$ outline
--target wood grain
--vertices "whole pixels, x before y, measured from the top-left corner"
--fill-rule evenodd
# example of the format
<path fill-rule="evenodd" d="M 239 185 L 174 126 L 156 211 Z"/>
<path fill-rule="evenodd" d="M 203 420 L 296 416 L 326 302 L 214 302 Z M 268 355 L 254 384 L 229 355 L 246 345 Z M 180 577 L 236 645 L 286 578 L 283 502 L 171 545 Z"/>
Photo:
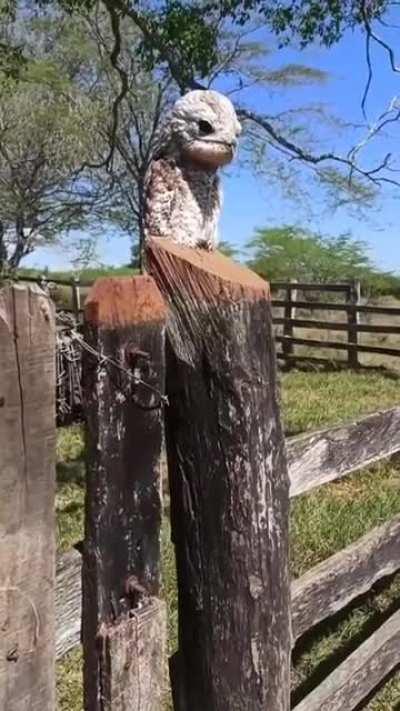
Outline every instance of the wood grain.
<path fill-rule="evenodd" d="M 80 644 L 81 636 L 82 581 L 81 583 L 82 560 L 81 555 L 77 550 L 73 549 L 57 557 L 55 598 L 56 614 L 56 654 L 57 660 L 61 659 L 64 655 Z"/>
<path fill-rule="evenodd" d="M 161 709 L 158 683 L 166 670 L 165 645 L 165 624 L 158 623 L 158 638 L 154 634 L 152 621 L 147 630 L 143 625 L 135 652 L 143 658 L 131 660 L 132 667 L 156 669 L 151 684 L 146 682 L 150 698 L 140 697 L 140 705 L 129 706 L 133 697 L 134 673 L 126 673 L 123 646 L 132 650 L 133 618 L 160 594 L 160 537 L 162 510 L 160 473 L 163 413 L 161 396 L 164 391 L 165 368 L 164 339 L 166 309 L 154 282 L 147 276 L 128 279 L 103 279 L 96 283 L 85 305 L 85 339 L 96 351 L 120 364 L 125 371 L 105 361 L 101 364 L 88 353 L 84 358 L 84 385 L 85 391 L 87 479 L 85 509 L 85 538 L 83 550 L 83 608 L 84 698 L 86 711 L 104 711 L 116 708 L 140 711 Z M 146 383 L 136 385 L 131 376 Z M 117 687 L 119 700 L 114 696 Z"/>
<path fill-rule="evenodd" d="M 55 708 L 55 620 L 54 597 L 55 558 L 55 327 L 53 306 L 39 287 L 25 287 L 17 285 L 3 288 L 0 292 L 0 453 L 1 461 L 0 500 L 0 710 L 5 711 L 41 711 Z"/>
<path fill-rule="evenodd" d="M 360 703 L 399 663 L 400 633 L 400 610 L 391 616 L 385 623 L 350 655 L 315 689 L 308 695 L 295 707 L 294 711 L 353 711 Z"/>
<path fill-rule="evenodd" d="M 170 404 L 166 411 L 166 432 L 171 494 L 171 522 L 177 560 L 179 603 L 179 663 L 174 664 L 174 698 L 179 711 L 252 711 L 263 708 L 273 711 L 286 711 L 289 707 L 289 659 L 290 655 L 288 553 L 288 486 L 283 437 L 279 416 L 276 365 L 268 291 L 264 281 L 220 255 L 202 250 L 183 249 L 162 239 L 148 243 L 147 264 L 169 307 L 167 363 L 167 388 Z"/>
<path fill-rule="evenodd" d="M 99 642 L 103 666 L 102 686 L 104 711 L 159 711 L 165 708 L 167 689 L 165 672 L 167 631 L 166 626 L 166 607 L 164 602 L 154 598 L 147 600 L 143 607 L 135 611 L 129 619 L 122 619 L 111 627 L 100 630 Z"/>
<path fill-rule="evenodd" d="M 352 423 L 293 438 L 287 439 L 287 453 L 290 482 L 290 496 L 293 497 L 307 492 L 316 487 L 344 476 L 354 471 L 371 465 L 400 451 L 400 408 L 393 408 L 388 410 L 374 413 Z"/>
<path fill-rule="evenodd" d="M 292 600 L 292 626 L 293 642 L 312 627 L 342 609 L 357 597 L 369 591 L 374 583 L 400 569 L 400 516 L 396 516 L 388 523 L 374 529 L 352 544 L 311 569 L 292 584 L 291 588 Z"/>

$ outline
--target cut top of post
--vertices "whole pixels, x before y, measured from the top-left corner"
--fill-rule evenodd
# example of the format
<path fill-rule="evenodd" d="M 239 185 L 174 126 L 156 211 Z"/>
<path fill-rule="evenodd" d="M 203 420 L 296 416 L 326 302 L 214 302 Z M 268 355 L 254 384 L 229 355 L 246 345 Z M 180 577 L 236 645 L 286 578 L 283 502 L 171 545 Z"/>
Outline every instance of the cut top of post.
<path fill-rule="evenodd" d="M 159 291 L 151 277 L 147 276 L 137 276 L 133 277 L 104 277 L 97 280 L 90 291 L 85 303 L 85 320 L 98 326 L 113 327 L 134 325 L 134 323 L 155 322 L 165 319 L 167 308 Z"/>
<path fill-rule="evenodd" d="M 251 300 L 270 299 L 270 291 L 268 282 L 246 267 L 233 261 L 229 258 L 217 251 L 208 251 L 204 249 L 184 247 L 166 239 L 153 238 L 147 241 L 146 246 L 151 261 L 151 273 L 161 270 L 165 278 L 172 269 L 174 276 L 172 280 L 176 286 L 176 281 L 179 276 L 185 291 L 190 291 L 193 296 L 198 296 L 199 300 L 209 301 L 222 300 L 236 301 L 244 297 Z M 180 265 L 180 276 L 176 272 L 177 258 Z"/>

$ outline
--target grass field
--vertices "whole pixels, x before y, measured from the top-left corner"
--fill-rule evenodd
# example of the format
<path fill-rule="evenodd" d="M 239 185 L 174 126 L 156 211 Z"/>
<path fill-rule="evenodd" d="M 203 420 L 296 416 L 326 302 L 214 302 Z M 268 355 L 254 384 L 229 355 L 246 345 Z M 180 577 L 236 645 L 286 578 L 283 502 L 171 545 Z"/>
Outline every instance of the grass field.
<path fill-rule="evenodd" d="M 382 464 L 295 500 L 291 512 L 291 566 L 293 576 L 299 576 L 312 566 L 354 541 L 364 533 L 400 512 L 400 465 L 393 462 Z M 400 403 L 400 380 L 375 373 L 307 373 L 293 371 L 282 376 L 282 408 L 287 435 L 351 420 L 369 412 Z M 295 702 L 317 684 L 324 674 L 332 669 L 400 604 L 400 575 L 378 586 L 375 591 L 300 641 L 294 652 L 293 694 Z M 58 479 L 57 510 L 59 550 L 65 550 L 82 537 L 84 468 L 82 463 L 83 447 L 80 427 L 72 427 L 58 433 Z M 79 650 L 66 657 L 58 667 L 59 711 L 82 711 L 81 659 Z M 169 608 L 170 651 L 176 648 L 176 590 L 172 547 L 169 542 L 169 525 L 165 518 L 163 541 L 164 592 Z M 400 672 L 391 677 L 364 707 L 370 711 L 381 711 L 400 708 Z"/>

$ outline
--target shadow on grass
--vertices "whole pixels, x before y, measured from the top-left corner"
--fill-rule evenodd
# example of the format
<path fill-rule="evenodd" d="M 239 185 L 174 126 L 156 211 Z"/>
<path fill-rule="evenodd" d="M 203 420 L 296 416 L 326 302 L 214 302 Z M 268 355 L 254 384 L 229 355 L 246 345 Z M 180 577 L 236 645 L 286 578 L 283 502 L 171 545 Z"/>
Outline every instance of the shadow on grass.
<path fill-rule="evenodd" d="M 389 589 L 395 580 L 400 586 L 400 577 L 398 573 L 387 577 L 376 583 L 368 593 L 356 599 L 345 608 L 313 628 L 299 639 L 293 651 L 292 659 L 295 675 L 295 668 L 304 654 L 312 652 L 312 648 L 318 638 L 339 632 L 340 623 L 350 618 L 351 614 L 359 608 L 364 607 L 366 618 L 357 631 L 348 639 L 341 641 L 332 641 L 333 652 L 320 661 L 310 674 L 293 689 L 291 699 L 293 707 L 297 704 L 314 689 L 389 618 L 395 612 L 400 608 L 400 597 L 391 593 L 394 598 L 386 603 L 377 602 L 377 596 L 386 592 L 390 594 Z M 371 695 L 371 699 L 376 693 L 376 687 Z M 384 609 L 377 609 L 378 603 Z M 361 708 L 367 703 L 363 700 Z M 400 711 L 400 704 L 395 708 Z"/>
<path fill-rule="evenodd" d="M 354 711 L 362 711 L 374 698 L 379 692 L 394 676 L 400 669 L 400 663 L 389 674 L 385 676 L 377 686 L 364 698 L 362 702 L 355 707 Z M 396 705 L 390 707 L 391 711 L 400 711 L 400 700 L 394 704 Z"/>
<path fill-rule="evenodd" d="M 56 475 L 57 483 L 62 484 L 75 484 L 84 486 L 85 482 L 85 463 L 81 458 L 74 461 L 57 463 L 56 468 Z"/>

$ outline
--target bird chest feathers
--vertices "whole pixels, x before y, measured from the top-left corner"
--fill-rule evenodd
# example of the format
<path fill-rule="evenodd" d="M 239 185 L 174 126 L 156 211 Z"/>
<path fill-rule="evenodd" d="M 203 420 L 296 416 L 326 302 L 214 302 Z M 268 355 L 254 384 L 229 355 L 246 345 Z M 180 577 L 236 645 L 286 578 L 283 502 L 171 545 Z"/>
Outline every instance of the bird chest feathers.
<path fill-rule="evenodd" d="M 184 246 L 215 249 L 218 243 L 217 227 L 222 201 L 217 170 L 232 161 L 236 150 L 241 127 L 232 104 L 227 98 L 217 92 L 195 90 L 186 94 L 177 100 L 165 125 L 158 159 L 152 162 L 149 179 L 146 204 L 145 237 L 164 237 Z"/>
<path fill-rule="evenodd" d="M 149 208 L 146 217 L 146 231 L 149 236 L 160 237 L 167 237 L 180 244 L 193 247 L 216 248 L 218 240 L 217 231 L 218 220 L 221 204 L 221 196 L 219 186 L 219 179 L 216 172 L 208 172 L 184 166 L 179 166 L 168 160 L 161 159 L 153 163 L 149 183 L 147 203 Z"/>

